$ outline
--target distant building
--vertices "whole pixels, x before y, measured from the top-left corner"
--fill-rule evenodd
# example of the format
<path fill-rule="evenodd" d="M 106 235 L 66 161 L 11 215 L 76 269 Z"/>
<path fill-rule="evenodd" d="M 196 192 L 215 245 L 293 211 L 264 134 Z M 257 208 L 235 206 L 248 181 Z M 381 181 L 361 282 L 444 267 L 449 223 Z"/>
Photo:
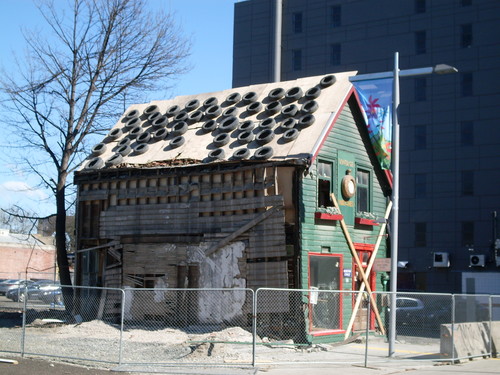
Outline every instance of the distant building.
<path fill-rule="evenodd" d="M 393 70 L 393 52 L 400 52 L 400 69 L 419 68 L 443 63 L 458 67 L 459 74 L 444 76 L 428 76 L 401 79 L 400 123 L 401 127 L 401 164 L 399 257 L 402 267 L 398 278 L 400 289 L 437 292 L 500 293 L 499 275 L 500 255 L 493 245 L 498 236 L 498 221 L 493 213 L 500 211 L 500 133 L 498 104 L 500 100 L 500 0 L 424 0 L 404 1 L 382 0 L 282 0 L 281 55 L 281 80 L 286 81 L 307 76 L 355 70 L 360 74 Z M 274 73 L 275 0 L 250 0 L 235 3 L 233 74 L 234 87 L 271 81 Z"/>
<path fill-rule="evenodd" d="M 0 278 L 5 279 L 14 279 L 23 278 L 36 280 L 37 279 L 50 279 L 54 277 L 55 271 L 56 250 L 53 244 L 53 238 L 47 238 L 25 234 L 16 234 L 12 233 L 7 229 L 0 229 Z"/>

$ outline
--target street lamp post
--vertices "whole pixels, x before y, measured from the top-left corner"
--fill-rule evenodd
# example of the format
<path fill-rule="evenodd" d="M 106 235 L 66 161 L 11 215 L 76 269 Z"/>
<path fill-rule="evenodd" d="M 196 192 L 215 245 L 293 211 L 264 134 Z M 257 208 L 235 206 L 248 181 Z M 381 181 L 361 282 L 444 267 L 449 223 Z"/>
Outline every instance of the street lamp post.
<path fill-rule="evenodd" d="M 351 82 L 372 80 L 376 79 L 393 78 L 393 88 L 392 99 L 393 103 L 392 114 L 392 139 L 391 166 L 393 178 L 391 219 L 391 234 L 390 238 L 391 252 L 390 290 L 391 290 L 389 325 L 389 357 L 394 355 L 394 347 L 396 336 L 396 311 L 397 279 L 399 218 L 399 147 L 400 133 L 398 117 L 398 107 L 400 102 L 399 77 L 410 77 L 433 74 L 447 74 L 459 72 L 456 68 L 445 64 L 439 64 L 433 67 L 429 67 L 403 70 L 399 70 L 399 53 L 395 51 L 394 60 L 394 71 L 358 75 L 350 77 Z"/>

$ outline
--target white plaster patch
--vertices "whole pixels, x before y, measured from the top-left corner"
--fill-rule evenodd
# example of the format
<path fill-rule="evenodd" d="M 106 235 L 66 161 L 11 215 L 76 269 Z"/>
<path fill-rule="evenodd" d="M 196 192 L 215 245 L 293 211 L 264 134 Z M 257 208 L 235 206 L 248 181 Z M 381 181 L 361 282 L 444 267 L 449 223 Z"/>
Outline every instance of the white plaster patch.
<path fill-rule="evenodd" d="M 241 277 L 238 263 L 239 259 L 243 257 L 245 246 L 244 242 L 238 241 L 225 246 L 219 249 L 208 257 L 204 254 L 209 244 L 201 244 L 198 246 L 191 246 L 187 248 L 188 262 L 196 262 L 200 264 L 200 288 L 217 288 L 226 290 L 210 290 L 199 293 L 198 306 L 199 314 L 198 319 L 204 323 L 215 323 L 223 321 L 229 321 L 241 315 L 247 292 L 236 289 L 245 288 L 246 283 L 245 279 Z"/>

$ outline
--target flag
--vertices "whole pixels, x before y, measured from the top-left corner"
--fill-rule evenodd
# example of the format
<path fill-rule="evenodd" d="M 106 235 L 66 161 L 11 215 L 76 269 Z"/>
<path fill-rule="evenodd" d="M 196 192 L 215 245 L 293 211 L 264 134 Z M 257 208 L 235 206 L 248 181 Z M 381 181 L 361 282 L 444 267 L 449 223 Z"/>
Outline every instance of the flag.
<path fill-rule="evenodd" d="M 385 78 L 383 79 L 378 79 L 353 82 L 362 106 L 363 112 L 372 144 L 380 164 L 383 169 L 390 169 L 391 163 L 392 137 L 392 96 L 393 78 Z"/>

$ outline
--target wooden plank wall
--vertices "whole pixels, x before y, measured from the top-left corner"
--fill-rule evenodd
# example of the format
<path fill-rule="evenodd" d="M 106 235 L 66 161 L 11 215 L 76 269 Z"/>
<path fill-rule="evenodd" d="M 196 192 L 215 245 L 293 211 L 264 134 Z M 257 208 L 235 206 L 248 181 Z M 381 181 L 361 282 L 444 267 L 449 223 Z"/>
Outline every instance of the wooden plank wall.
<path fill-rule="evenodd" d="M 283 196 L 278 194 L 277 175 L 279 168 L 267 165 L 266 167 L 248 167 L 226 171 L 195 171 L 188 173 L 174 169 L 147 176 L 136 175 L 132 172 L 124 178 L 79 183 L 79 230 L 84 243 L 93 244 L 112 239 L 124 243 L 122 276 L 121 281 L 123 285 L 138 286 L 150 277 L 165 275 L 169 287 L 176 287 L 178 282 L 178 266 L 186 262 L 186 248 L 191 242 L 200 240 L 216 242 L 247 224 L 264 211 L 272 207 L 284 207 Z M 249 287 L 267 286 L 284 288 L 288 287 L 288 279 L 285 228 L 285 210 L 281 209 L 236 239 L 248 244 L 245 251 L 246 266 L 241 269 Z M 169 237 L 176 238 L 175 253 L 167 251 Z M 289 166 L 286 176 L 279 181 L 281 185 L 288 184 L 290 190 L 292 182 L 287 179 L 291 175 Z M 111 279 L 117 280 L 117 269 L 105 271 Z M 163 246 L 159 246 L 161 241 L 166 241 Z"/>

